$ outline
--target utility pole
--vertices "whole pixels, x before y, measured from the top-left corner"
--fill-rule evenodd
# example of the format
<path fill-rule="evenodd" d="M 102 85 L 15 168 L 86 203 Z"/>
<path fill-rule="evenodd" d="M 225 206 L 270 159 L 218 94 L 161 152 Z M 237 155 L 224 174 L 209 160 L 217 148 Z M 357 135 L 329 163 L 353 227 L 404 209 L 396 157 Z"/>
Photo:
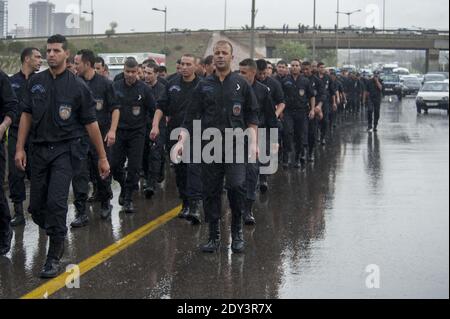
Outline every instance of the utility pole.
<path fill-rule="evenodd" d="M 224 15 L 224 32 L 227 28 L 227 0 L 225 0 Z"/>
<path fill-rule="evenodd" d="M 251 22 L 251 43 L 250 48 L 251 58 L 254 59 L 255 57 L 255 27 L 256 9 L 256 0 L 252 0 L 252 8 L 251 15 L 252 13 Z"/>
<path fill-rule="evenodd" d="M 313 61 L 317 60 L 316 59 L 316 0 L 314 0 L 313 18 L 313 51 L 312 55 L 313 57 Z"/>

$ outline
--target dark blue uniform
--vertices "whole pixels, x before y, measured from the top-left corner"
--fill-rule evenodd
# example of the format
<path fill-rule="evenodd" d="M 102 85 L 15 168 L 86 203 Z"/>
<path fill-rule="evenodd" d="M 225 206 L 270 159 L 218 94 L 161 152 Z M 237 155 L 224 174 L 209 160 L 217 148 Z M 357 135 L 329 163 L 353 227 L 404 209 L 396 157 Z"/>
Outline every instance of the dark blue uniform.
<path fill-rule="evenodd" d="M 264 128 L 266 132 L 266 140 L 265 155 L 270 155 L 270 128 L 278 128 L 274 102 L 271 97 L 270 89 L 262 83 L 255 81 L 252 87 L 258 103 L 259 109 L 259 114 L 258 119 L 260 132 Z M 260 163 L 247 163 L 247 175 L 246 179 L 247 189 L 247 200 L 249 203 L 246 212 L 251 214 L 251 207 L 254 201 L 256 201 L 256 191 L 258 182 Z M 261 175 L 261 178 L 265 179 L 268 175 Z"/>
<path fill-rule="evenodd" d="M 112 167 L 113 177 L 121 184 L 123 203 L 131 203 L 134 190 L 138 189 L 139 175 L 142 165 L 143 152 L 145 141 L 145 136 L 148 122 L 150 117 L 152 117 L 155 110 L 155 102 L 150 88 L 143 81 L 137 81 L 131 86 L 127 85 L 125 80 L 120 80 L 113 83 L 113 88 L 121 108 L 121 114 L 117 134 L 116 143 L 113 148 L 113 156 Z M 127 158 L 128 160 L 127 172 L 123 169 Z"/>
<path fill-rule="evenodd" d="M 116 109 L 120 109 L 120 105 L 115 96 L 111 81 L 104 77 L 97 74 L 90 80 L 83 79 L 91 91 L 96 104 L 96 115 L 102 137 L 104 141 L 111 127 L 112 114 Z M 113 198 L 111 187 L 111 176 L 105 179 L 101 178 L 98 172 L 98 162 L 99 158 L 94 146 L 91 144 L 89 149 L 88 158 L 89 171 L 90 171 L 92 178 L 92 182 L 95 183 L 97 192 L 97 197 L 100 202 L 104 203 Z M 108 161 L 111 161 L 111 150 L 104 142 L 104 147 L 107 155 Z M 82 196 L 87 198 L 87 192 Z"/>
<path fill-rule="evenodd" d="M 382 89 L 380 90 L 377 86 L 374 79 L 370 79 L 367 83 L 367 91 L 369 95 L 368 106 L 368 129 L 377 128 L 380 117 L 380 110 L 382 98 Z M 382 79 L 379 79 L 380 84 L 383 85 Z"/>
<path fill-rule="evenodd" d="M 30 202 L 30 212 L 35 223 L 46 230 L 51 239 L 63 240 L 67 234 L 66 220 L 68 207 L 67 205 L 70 183 L 74 175 L 78 173 L 86 157 L 89 146 L 84 138 L 86 134 L 85 125 L 96 123 L 95 102 L 89 89 L 82 80 L 67 70 L 54 78 L 48 70 L 35 75 L 31 78 L 25 94 L 23 112 L 31 114 L 32 118 L 31 140 L 33 144 L 32 146 Z"/>
<path fill-rule="evenodd" d="M 183 128 L 192 128 L 193 120 L 197 119 L 201 120 L 202 131 L 209 128 L 218 129 L 225 137 L 225 128 L 246 130 L 250 125 L 258 125 L 258 104 L 252 88 L 239 74 L 231 73 L 225 77 L 223 83 L 217 75 L 208 76 L 198 84 L 194 91 L 194 95 L 185 117 Z M 237 146 L 234 142 L 233 149 L 222 148 L 221 162 L 203 163 L 202 168 L 202 177 L 204 193 L 204 204 L 205 218 L 209 225 L 209 242 L 201 249 L 206 252 L 215 252 L 218 248 L 220 229 L 219 222 L 221 218 L 222 206 L 222 195 L 224 178 L 226 178 L 226 185 L 228 197 L 232 213 L 232 223 L 231 227 L 232 237 L 232 250 L 236 252 L 242 251 L 243 247 L 242 222 L 242 213 L 245 208 L 246 188 L 246 163 L 225 163 L 225 153 L 234 152 Z M 205 141 L 206 144 L 215 138 L 211 137 L 209 141 Z"/>
<path fill-rule="evenodd" d="M 154 189 L 156 182 L 162 182 L 164 169 L 165 158 L 164 147 L 166 143 L 167 129 L 165 118 L 159 122 L 160 135 L 155 142 L 151 141 L 149 137 L 151 131 L 153 116 L 149 120 L 147 127 L 145 147 L 144 146 L 143 167 L 144 175 L 146 182 L 146 187 L 149 188 Z M 158 101 L 164 93 L 166 86 L 159 79 L 154 86 L 150 86 L 155 102 Z"/>
<path fill-rule="evenodd" d="M 308 147 L 308 138 L 309 116 L 310 107 L 309 103 L 311 98 L 315 96 L 315 93 L 311 81 L 306 77 L 301 75 L 296 80 L 290 75 L 283 79 L 283 83 L 282 83 L 286 101 L 286 107 L 283 118 L 283 163 L 286 167 L 289 162 L 289 154 L 294 151 L 297 162 L 304 149 Z"/>
<path fill-rule="evenodd" d="M 334 83 L 329 76 L 325 74 L 323 77 L 317 77 L 322 81 L 323 96 L 322 100 L 323 104 L 322 108 L 323 114 L 323 119 L 320 123 L 321 139 L 324 140 L 327 136 L 331 121 L 332 112 L 333 98 L 336 94 L 337 89 Z"/>
<path fill-rule="evenodd" d="M 189 105 L 192 102 L 194 90 L 201 80 L 197 77 L 191 82 L 185 82 L 180 74 L 170 79 L 163 93 L 157 103 L 157 108 L 163 112 L 163 114 L 169 118 L 168 124 L 168 134 L 177 128 L 181 127 Z M 176 181 L 180 197 L 182 199 L 184 208 L 189 207 L 189 201 L 198 200 L 202 200 L 201 166 L 197 163 L 181 163 L 176 165 L 175 164 Z M 170 150 L 177 141 L 169 141 L 169 148 Z"/>
<path fill-rule="evenodd" d="M 7 75 L 0 70 L 0 123 L 2 123 L 6 115 L 14 121 L 16 120 L 18 109 L 18 101 Z M 0 253 L 5 254 L 9 251 L 11 236 L 10 224 L 11 218 L 8 203 L 4 193 L 4 188 L 0 186 Z M 6 163 L 4 139 L 5 141 L 5 135 L 0 142 L 0 181 L 4 182 Z"/>
<path fill-rule="evenodd" d="M 11 201 L 15 204 L 22 204 L 26 199 L 25 178 L 26 176 L 30 177 L 30 169 L 31 165 L 27 166 L 26 173 L 18 169 L 15 164 L 15 157 L 20 119 L 22 112 L 22 107 L 21 103 L 30 78 L 27 80 L 25 75 L 21 71 L 10 77 L 11 84 L 19 102 L 18 114 L 16 118 L 9 129 L 8 138 L 8 181 Z M 28 149 L 29 143 L 27 142 L 25 149 L 26 153 L 29 154 Z"/>

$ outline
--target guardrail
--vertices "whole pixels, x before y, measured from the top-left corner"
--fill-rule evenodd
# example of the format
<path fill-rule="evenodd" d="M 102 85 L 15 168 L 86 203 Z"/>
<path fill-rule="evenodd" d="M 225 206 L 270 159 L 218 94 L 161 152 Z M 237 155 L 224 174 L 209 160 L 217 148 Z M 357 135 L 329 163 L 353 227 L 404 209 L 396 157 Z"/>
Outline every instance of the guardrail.
<path fill-rule="evenodd" d="M 418 30 L 408 29 L 404 30 L 396 29 L 388 29 L 384 30 L 367 28 L 342 28 L 338 30 L 334 29 L 317 29 L 315 30 L 311 28 L 306 29 L 292 28 L 287 29 L 279 28 L 274 28 L 270 29 L 266 28 L 257 28 L 254 30 L 258 33 L 302 34 L 315 34 L 329 35 L 338 33 L 339 34 L 372 34 L 376 35 L 421 36 L 442 36 L 449 35 L 449 30 Z M 112 38 L 122 36 L 128 36 L 157 35 L 164 35 L 164 32 L 159 31 L 157 32 L 139 32 L 117 33 L 112 35 L 100 34 L 88 35 L 90 34 L 78 35 L 65 36 L 70 39 L 83 38 Z M 196 30 L 182 29 L 184 30 L 173 29 L 167 32 L 167 34 L 179 34 L 202 33 L 222 32 L 225 33 L 250 32 L 250 29 L 243 29 L 212 30 L 206 29 Z M 47 39 L 47 37 L 22 37 L 18 38 L 12 37 L 10 38 L 4 38 L 1 40 L 12 40 L 35 41 Z"/>

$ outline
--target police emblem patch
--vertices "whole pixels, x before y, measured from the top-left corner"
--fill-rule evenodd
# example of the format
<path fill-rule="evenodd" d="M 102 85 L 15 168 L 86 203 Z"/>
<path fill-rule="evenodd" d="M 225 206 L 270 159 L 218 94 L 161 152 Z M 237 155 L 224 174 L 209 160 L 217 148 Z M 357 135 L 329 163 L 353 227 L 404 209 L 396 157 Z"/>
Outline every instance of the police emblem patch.
<path fill-rule="evenodd" d="M 139 116 L 141 112 L 141 107 L 139 106 L 133 106 L 132 109 L 132 114 L 135 116 Z"/>
<path fill-rule="evenodd" d="M 103 100 L 96 100 L 96 109 L 97 111 L 101 111 L 103 108 L 103 104 L 104 104 Z"/>
<path fill-rule="evenodd" d="M 302 96 L 302 98 L 305 94 L 305 90 L 304 89 L 300 89 L 299 92 L 300 96 Z"/>
<path fill-rule="evenodd" d="M 237 103 L 235 103 L 233 107 L 233 115 L 235 116 L 239 116 L 241 113 L 242 108 L 241 104 Z"/>
<path fill-rule="evenodd" d="M 59 108 L 59 115 L 61 119 L 65 121 L 69 119 L 71 115 L 72 110 L 71 106 L 67 105 L 61 105 Z"/>

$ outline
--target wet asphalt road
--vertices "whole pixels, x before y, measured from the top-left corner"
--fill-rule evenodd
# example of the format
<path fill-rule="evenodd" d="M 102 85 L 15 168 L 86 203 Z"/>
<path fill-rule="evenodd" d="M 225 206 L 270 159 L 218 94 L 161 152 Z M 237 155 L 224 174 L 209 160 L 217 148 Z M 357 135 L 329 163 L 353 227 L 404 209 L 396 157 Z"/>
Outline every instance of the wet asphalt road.
<path fill-rule="evenodd" d="M 245 228 L 246 252 L 241 255 L 231 254 L 229 232 L 230 219 L 228 211 L 222 223 L 223 238 L 220 253 L 209 255 L 199 253 L 198 246 L 206 239 L 207 225 L 195 227 L 182 220 L 174 219 L 81 277 L 80 289 L 61 289 L 49 298 L 428 298 L 449 298 L 449 119 L 444 111 L 431 111 L 429 115 L 416 116 L 414 99 L 407 99 L 402 102 L 383 103 L 380 131 L 375 135 L 365 132 L 365 123 L 356 117 L 347 119 L 340 126 L 332 143 L 318 151 L 316 163 L 305 170 L 280 170 L 270 181 L 270 193 L 260 197 L 256 209 L 257 227 Z M 92 206 L 90 227 L 69 232 L 64 264 L 79 263 L 173 208 L 179 205 L 173 174 L 169 178 L 152 201 L 138 200 L 139 213 L 134 215 L 121 214 L 115 197 L 112 221 L 102 222 Z M 12 251 L 5 257 L 0 257 L 0 298 L 18 298 L 46 282 L 37 277 L 45 259 L 46 237 L 28 217 L 27 227 L 16 229 Z M 366 282 L 368 265 L 376 265 L 379 269 L 380 289 L 367 289 Z M 72 221 L 74 213 L 71 204 L 68 222 Z"/>

